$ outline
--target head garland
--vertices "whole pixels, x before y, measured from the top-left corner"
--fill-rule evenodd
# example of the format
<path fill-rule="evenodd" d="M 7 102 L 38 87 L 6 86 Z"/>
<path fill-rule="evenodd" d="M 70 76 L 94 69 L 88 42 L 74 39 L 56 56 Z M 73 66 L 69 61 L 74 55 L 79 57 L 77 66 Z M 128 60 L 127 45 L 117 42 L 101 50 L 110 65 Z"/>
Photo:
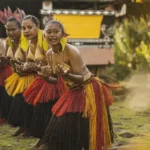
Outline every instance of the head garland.
<path fill-rule="evenodd" d="M 4 10 L 5 11 L 1 11 L 0 9 L 0 21 L 2 24 L 6 24 L 9 18 L 11 17 L 15 17 L 18 22 L 21 23 L 23 18 L 25 17 L 25 12 L 21 9 L 17 8 L 13 13 L 12 11 L 8 6 L 7 10 L 5 7 Z"/>

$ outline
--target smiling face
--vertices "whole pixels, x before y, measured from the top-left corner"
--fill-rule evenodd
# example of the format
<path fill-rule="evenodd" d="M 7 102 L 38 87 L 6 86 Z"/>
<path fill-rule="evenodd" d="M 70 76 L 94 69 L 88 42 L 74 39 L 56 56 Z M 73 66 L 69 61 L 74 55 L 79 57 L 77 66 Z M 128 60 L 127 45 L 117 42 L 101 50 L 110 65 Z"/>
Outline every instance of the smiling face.
<path fill-rule="evenodd" d="M 22 30 L 25 37 L 29 40 L 31 40 L 37 37 L 38 32 L 38 28 L 36 24 L 30 19 L 25 19 L 27 20 L 23 20 L 22 25 Z"/>
<path fill-rule="evenodd" d="M 8 21 L 5 27 L 6 27 L 6 33 L 8 37 L 10 37 L 11 40 L 18 41 L 19 37 L 20 39 L 21 30 L 19 26 L 16 21 Z"/>
<path fill-rule="evenodd" d="M 46 25 L 45 30 L 45 37 L 48 43 L 52 46 L 54 46 L 60 44 L 60 40 L 63 36 L 63 32 L 62 29 L 58 23 L 50 23 Z"/>

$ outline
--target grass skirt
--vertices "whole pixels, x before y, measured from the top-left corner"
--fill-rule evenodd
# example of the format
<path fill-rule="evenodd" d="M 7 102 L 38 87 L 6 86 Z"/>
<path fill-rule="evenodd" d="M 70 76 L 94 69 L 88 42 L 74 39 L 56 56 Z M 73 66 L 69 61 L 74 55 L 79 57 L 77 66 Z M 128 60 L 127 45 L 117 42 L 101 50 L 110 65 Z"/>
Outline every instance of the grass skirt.
<path fill-rule="evenodd" d="M 0 85 L 0 118 L 2 118 L 1 115 L 1 109 L 2 97 L 3 93 L 5 88 L 4 87 Z"/>
<path fill-rule="evenodd" d="M 1 101 L 4 89 L 4 87 L 0 85 L 0 108 L 1 106 Z"/>
<path fill-rule="evenodd" d="M 9 95 L 14 97 L 16 95 L 24 92 L 31 84 L 35 79 L 35 75 L 33 74 L 29 74 L 24 76 L 20 76 L 16 73 L 13 73 L 10 77 L 5 80 L 6 84 L 5 82 L 5 88 L 8 94 Z"/>
<path fill-rule="evenodd" d="M 13 97 L 12 104 L 10 110 L 10 111 L 8 119 L 8 124 L 9 124 L 15 127 L 22 126 L 23 126 L 24 120 L 24 110 L 25 102 L 22 94 L 20 93 Z"/>
<path fill-rule="evenodd" d="M 8 95 L 6 91 L 5 90 L 4 83 L 5 85 L 5 79 L 7 79 L 12 73 L 12 68 L 8 65 L 0 65 L 0 118 L 7 119 L 8 117 L 11 104 L 11 97 L 9 96 Z"/>
<path fill-rule="evenodd" d="M 0 86 L 4 86 L 5 82 L 5 78 L 6 79 L 12 74 L 12 70 L 10 66 L 9 65 L 5 65 L 5 66 L 0 65 Z"/>
<path fill-rule="evenodd" d="M 8 123 L 15 127 L 19 126 L 23 126 L 24 125 L 25 103 L 23 95 L 24 90 L 26 90 L 31 84 L 35 79 L 35 75 L 33 74 L 29 74 L 24 76 L 20 76 L 16 73 L 14 73 L 8 78 L 7 78 L 6 82 L 5 87 L 7 91 L 7 93 L 13 97 L 12 103 L 8 120 Z"/>
<path fill-rule="evenodd" d="M 56 100 L 52 100 L 54 101 L 50 101 L 46 103 L 37 103 L 35 107 L 34 107 L 32 119 L 30 122 L 29 131 L 30 135 L 35 137 L 37 138 L 41 138 L 44 134 L 47 126 L 49 122 L 50 118 L 52 114 L 51 110 L 53 106 L 56 102 Z"/>
<path fill-rule="evenodd" d="M 56 102 L 56 101 L 62 94 L 65 89 L 64 82 L 62 78 L 59 78 L 59 80 L 57 84 L 51 84 L 42 79 L 41 77 L 37 76 L 36 80 L 32 83 L 30 87 L 24 92 L 24 96 L 26 103 L 26 107 L 24 123 L 26 128 L 28 128 L 31 135 L 39 138 L 43 136 L 48 123 L 51 116 L 51 111 L 52 107 Z M 28 109 L 30 109 L 29 111 L 31 111 L 30 107 L 34 106 L 33 109 L 34 109 L 30 114 L 32 113 L 32 117 L 28 115 Z"/>
<path fill-rule="evenodd" d="M 68 113 L 63 116 L 59 117 L 57 117 L 53 115 L 51 118 L 44 136 L 41 140 L 42 145 L 43 143 L 47 145 L 48 146 L 48 150 L 83 150 L 84 147 L 84 150 L 89 150 L 89 119 L 87 118 L 83 118 L 82 115 L 84 114 L 80 113 Z"/>
<path fill-rule="evenodd" d="M 106 84 L 97 78 L 92 78 L 89 83 L 78 89 L 74 90 L 69 90 L 64 93 L 52 109 L 53 115 L 46 130 L 45 134 L 41 140 L 41 143 L 48 145 L 49 149 L 50 150 L 82 150 L 83 147 L 86 150 L 103 150 L 107 149 L 111 147 L 111 134 L 110 129 L 113 127 L 110 127 L 108 113 L 107 109 L 113 102 L 110 89 L 115 87 Z"/>
<path fill-rule="evenodd" d="M 24 91 L 24 97 L 25 101 L 29 104 L 36 105 L 38 103 L 46 103 L 50 101 L 51 100 L 57 99 L 61 96 L 65 89 L 65 87 L 63 79 L 60 77 L 57 84 L 51 84 L 47 82 L 43 79 L 41 77 L 37 76 L 35 81 L 30 85 L 28 89 Z"/>
<path fill-rule="evenodd" d="M 2 87 L 2 92 L 1 90 L 2 94 L 1 97 L 0 112 L 0 118 L 5 119 L 7 120 L 10 112 L 11 104 L 12 106 L 12 101 L 13 97 L 9 96 L 4 87 Z"/>

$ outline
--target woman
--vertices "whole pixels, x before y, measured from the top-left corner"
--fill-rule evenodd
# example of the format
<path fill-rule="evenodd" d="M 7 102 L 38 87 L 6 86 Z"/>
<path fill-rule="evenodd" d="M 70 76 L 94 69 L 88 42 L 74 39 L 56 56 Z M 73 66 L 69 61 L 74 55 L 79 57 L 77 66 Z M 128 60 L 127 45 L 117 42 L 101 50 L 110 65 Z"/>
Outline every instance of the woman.
<path fill-rule="evenodd" d="M 25 133 L 22 135 L 26 136 L 31 135 L 39 138 L 43 136 L 46 127 L 50 117 L 50 111 L 49 111 L 55 102 L 63 91 L 63 82 L 60 78 L 60 82 L 56 85 L 53 85 L 48 83 L 39 76 L 36 76 L 36 80 L 24 91 L 25 106 L 24 122 L 24 126 L 26 129 Z M 48 48 L 48 43 L 44 40 L 43 35 L 43 31 L 42 31 L 38 29 L 36 31 L 31 30 L 36 26 L 38 28 L 38 23 L 37 25 L 36 20 L 38 19 L 31 15 L 28 15 L 23 19 L 22 24 L 23 33 L 26 38 L 30 41 L 30 46 L 32 51 L 32 55 L 34 52 L 34 59 L 33 61 L 24 65 L 24 71 L 31 71 L 36 73 L 38 68 L 37 66 L 42 65 L 47 63 L 46 60 L 45 54 L 49 47 Z M 34 35 L 35 34 L 34 38 L 30 35 Z"/>
<path fill-rule="evenodd" d="M 16 136 L 24 132 L 25 130 L 24 126 L 25 108 L 25 103 L 23 95 L 23 93 L 31 84 L 35 79 L 35 77 L 36 73 L 32 71 L 29 70 L 25 71 L 24 68 L 25 64 L 27 64 L 30 62 L 34 61 L 34 57 L 35 51 L 34 44 L 36 47 L 36 39 L 38 31 L 38 27 L 39 23 L 38 20 L 34 19 L 36 20 L 32 21 L 32 25 L 28 25 L 28 28 L 30 28 L 25 30 L 29 30 L 28 35 L 21 35 L 24 37 L 23 39 L 25 47 L 27 44 L 27 50 L 25 51 L 24 52 L 20 46 L 19 48 L 15 55 L 17 55 L 19 59 L 15 59 L 18 61 L 13 61 L 13 65 L 14 64 L 16 68 L 14 73 L 6 80 L 6 84 L 5 86 L 7 91 L 9 95 L 13 96 L 13 100 L 9 116 L 8 121 L 9 124 L 16 127 L 21 127 L 16 131 L 17 132 L 13 135 Z M 31 39 L 30 43 L 28 43 L 27 37 L 30 37 Z M 25 42 L 26 40 L 26 44 Z"/>
<path fill-rule="evenodd" d="M 49 70 L 48 71 L 49 67 L 42 67 L 42 75 L 47 76 L 47 80 L 57 82 L 57 78 L 54 76 L 62 76 L 67 83 L 69 88 L 60 98 L 53 107 L 52 110 L 53 115 L 51 118 L 45 133 L 39 144 L 44 144 L 48 146 L 48 150 L 103 150 L 111 147 L 111 128 L 109 124 L 108 106 L 112 104 L 113 101 L 109 89 L 119 87 L 114 85 L 115 86 L 108 85 L 99 79 L 94 77 L 89 71 L 85 65 L 80 54 L 80 51 L 74 46 L 67 43 L 63 48 L 61 44 L 62 41 L 65 41 L 64 36 L 64 30 L 63 26 L 60 22 L 52 20 L 46 24 L 45 29 L 45 36 L 47 40 L 52 47 L 47 54 L 47 58 L 50 65 L 51 63 L 52 70 L 54 75 L 53 76 Z M 43 145 L 39 148 L 43 149 Z"/>
<path fill-rule="evenodd" d="M 4 56 L 4 44 L 3 42 L 2 39 L 0 39 L 0 58 L 1 58 L 2 56 Z M 2 93 L 3 93 L 3 83 L 4 81 L 3 80 L 2 81 L 0 80 L 0 104 L 1 104 Z M 0 59 L 0 70 L 2 69 L 2 60 Z M 0 78 L 1 79 L 1 78 Z"/>
<path fill-rule="evenodd" d="M 37 75 L 36 79 L 24 93 L 24 97 L 27 105 L 26 104 L 27 107 L 32 106 L 30 107 L 34 106 L 33 114 L 32 118 L 29 118 L 32 120 L 26 119 L 25 120 L 25 125 L 28 130 L 29 133 L 27 134 L 25 133 L 24 135 L 30 135 L 35 137 L 40 138 L 44 135 L 45 130 L 49 121 L 51 114 L 50 110 L 56 101 L 60 96 L 63 92 L 65 88 L 62 78 L 59 78 L 59 82 L 56 84 L 51 84 L 44 80 L 44 79 Z M 37 49 L 36 49 L 34 62 L 31 64 L 30 62 L 30 66 L 34 71 L 37 71 L 39 67 L 35 67 L 38 65 L 42 66 L 47 64 L 45 54 L 48 49 L 48 44 L 45 40 L 44 37 L 41 43 L 41 44 L 38 45 Z M 29 25 L 30 21 L 31 18 L 27 17 L 25 17 L 22 23 L 22 26 L 24 34 L 25 35 L 24 29 L 28 27 L 25 25 Z M 37 144 L 34 146 L 38 146 L 38 141 Z M 29 66 L 25 66 L 28 68 Z M 29 115 L 31 116 L 31 112 Z"/>
<path fill-rule="evenodd" d="M 4 81 L 2 77 L 0 77 L 0 109 L 1 107 L 1 101 L 4 90 Z M 4 56 L 4 44 L 2 39 L 0 39 L 0 57 Z M 0 58 L 0 70 L 3 70 L 2 62 Z M 0 124 L 4 123 L 6 121 L 4 119 L 0 118 Z M 1 115 L 1 108 L 0 110 L 0 117 Z M 2 73 L 1 74 L 2 76 Z"/>
<path fill-rule="evenodd" d="M 4 43 L 2 39 L 0 39 L 0 57 L 4 56 Z"/>
<path fill-rule="evenodd" d="M 1 78 L 0 76 L 1 83 L 4 87 L 5 79 L 6 79 L 12 74 L 12 70 L 10 66 L 11 65 L 12 65 L 10 61 L 11 60 L 15 59 L 16 57 L 15 55 L 17 50 L 21 44 L 22 37 L 21 32 L 21 25 L 19 21 L 14 17 L 9 17 L 5 25 L 6 29 L 6 32 L 8 37 L 5 42 L 5 54 L 1 58 L 1 62 L 3 62 L 3 69 L 1 71 Z M 3 92 L 1 103 L 1 118 L 8 119 L 10 109 L 12 101 L 12 96 L 7 93 L 5 89 Z M 15 71 L 15 68 L 14 69 Z"/>

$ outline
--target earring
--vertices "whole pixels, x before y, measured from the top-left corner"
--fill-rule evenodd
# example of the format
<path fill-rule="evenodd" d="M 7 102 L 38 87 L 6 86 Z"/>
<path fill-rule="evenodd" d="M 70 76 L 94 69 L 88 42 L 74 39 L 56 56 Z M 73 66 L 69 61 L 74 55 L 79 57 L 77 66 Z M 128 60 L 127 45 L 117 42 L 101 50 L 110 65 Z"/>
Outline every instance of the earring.
<path fill-rule="evenodd" d="M 62 53 L 64 51 L 67 41 L 68 40 L 64 37 L 63 36 L 60 40 L 60 42 L 62 46 Z"/>
<path fill-rule="evenodd" d="M 43 47 L 43 48 L 46 52 L 49 48 L 49 45 L 45 37 L 45 35 L 42 43 Z"/>

